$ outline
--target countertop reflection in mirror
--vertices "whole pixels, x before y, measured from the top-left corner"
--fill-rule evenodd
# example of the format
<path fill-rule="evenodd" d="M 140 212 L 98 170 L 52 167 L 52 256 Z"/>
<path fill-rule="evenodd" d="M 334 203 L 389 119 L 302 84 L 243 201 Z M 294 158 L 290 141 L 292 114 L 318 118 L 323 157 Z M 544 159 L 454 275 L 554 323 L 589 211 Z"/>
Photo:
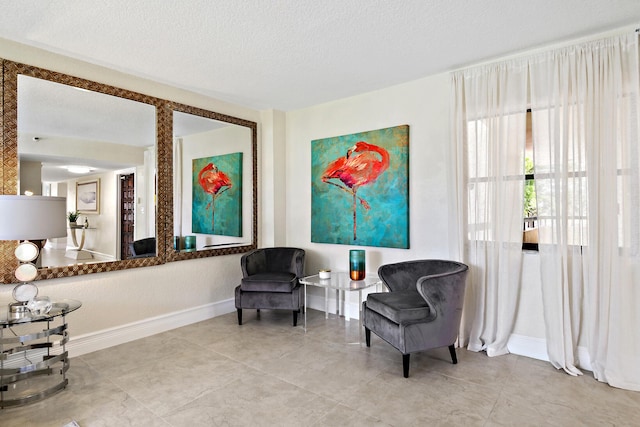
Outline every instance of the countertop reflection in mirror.
<path fill-rule="evenodd" d="M 173 230 L 173 235 L 167 235 L 166 248 L 167 259 L 171 261 L 245 252 L 257 246 L 257 123 L 185 105 L 171 103 L 173 135 L 173 202 L 167 209 L 167 230 Z"/>
<path fill-rule="evenodd" d="M 156 98 L 103 84 L 39 68 L 4 60 L 3 65 L 3 118 L 4 126 L 3 139 L 2 194 L 23 194 L 28 191 L 38 194 L 67 197 L 68 211 L 80 210 L 80 223 L 87 222 L 85 247 L 91 258 L 80 260 L 65 256 L 71 237 L 45 243 L 38 278 L 43 279 L 153 265 L 164 262 L 162 243 L 157 246 L 155 256 L 130 258 L 129 248 L 132 241 L 154 237 L 161 243 L 165 240 L 164 227 L 156 227 L 162 217 L 161 204 L 155 205 L 161 185 L 157 180 L 167 166 L 156 160 L 164 155 L 163 150 L 170 150 L 171 132 L 165 121 L 159 119 L 159 109 L 167 103 Z M 1 264 L 10 269 L 12 254 L 7 245 L 2 245 L 0 255 Z M 76 194 L 76 188 L 92 189 L 91 195 L 99 198 L 89 200 Z M 10 274 L 2 271 L 3 282 L 10 282 Z M 72 166 L 82 166 L 86 170 L 80 171 Z"/>

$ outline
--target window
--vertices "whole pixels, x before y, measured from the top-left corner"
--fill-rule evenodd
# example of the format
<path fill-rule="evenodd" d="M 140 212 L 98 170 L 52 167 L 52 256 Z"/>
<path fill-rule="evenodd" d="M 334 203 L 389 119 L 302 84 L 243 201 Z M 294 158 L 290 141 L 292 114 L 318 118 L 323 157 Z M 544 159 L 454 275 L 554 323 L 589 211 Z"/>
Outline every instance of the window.
<path fill-rule="evenodd" d="M 533 152 L 531 124 L 531 113 L 519 112 L 467 121 L 466 137 L 468 142 L 466 148 L 468 180 L 467 185 L 467 201 L 468 237 L 470 241 L 487 242 L 498 241 L 520 245 L 523 240 L 528 243 L 522 247 L 529 249 L 537 249 L 537 211 L 536 190 L 533 172 Z M 526 154 L 524 148 L 525 142 L 527 147 Z"/>
<path fill-rule="evenodd" d="M 524 178 L 525 176 L 524 189 L 523 218 L 523 244 L 522 248 L 526 250 L 538 250 L 538 228 L 536 188 L 535 182 L 533 153 L 532 117 L 531 110 L 528 110 L 526 116 L 526 141 L 524 165 Z"/>
<path fill-rule="evenodd" d="M 535 227 L 537 231 L 537 243 L 565 244 L 571 246 L 585 246 L 588 242 L 588 225 L 587 221 L 588 205 L 588 185 L 586 173 L 586 131 L 573 121 L 575 105 L 563 108 L 543 109 L 530 112 L 532 133 L 533 138 L 532 149 L 535 153 L 535 168 L 529 176 L 534 183 L 536 204 Z M 552 136 L 557 140 L 554 144 L 549 140 Z M 534 245 L 527 245 L 527 249 L 535 249 Z M 556 232 L 560 227 L 561 233 Z M 566 218 L 563 222 L 560 218 Z"/>

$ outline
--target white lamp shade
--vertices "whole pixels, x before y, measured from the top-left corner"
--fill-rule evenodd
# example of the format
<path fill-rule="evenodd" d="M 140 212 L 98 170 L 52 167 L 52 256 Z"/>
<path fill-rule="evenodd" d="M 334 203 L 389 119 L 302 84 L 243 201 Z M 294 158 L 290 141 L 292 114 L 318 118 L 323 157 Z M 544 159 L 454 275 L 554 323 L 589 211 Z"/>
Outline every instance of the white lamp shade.
<path fill-rule="evenodd" d="M 67 235 L 66 222 L 66 198 L 62 197 L 30 196 L 14 195 L 0 195 L 0 240 L 40 240 L 48 238 L 63 237 Z"/>

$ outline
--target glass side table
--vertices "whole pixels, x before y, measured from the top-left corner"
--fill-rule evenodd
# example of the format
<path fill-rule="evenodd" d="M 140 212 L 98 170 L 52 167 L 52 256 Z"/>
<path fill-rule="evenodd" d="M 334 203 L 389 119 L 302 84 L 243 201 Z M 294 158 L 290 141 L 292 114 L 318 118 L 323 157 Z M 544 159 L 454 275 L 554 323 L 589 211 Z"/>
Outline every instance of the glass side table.
<path fill-rule="evenodd" d="M 328 290 L 335 290 L 336 294 L 336 314 L 340 315 L 340 294 L 346 297 L 346 292 L 358 291 L 358 305 L 360 329 L 362 326 L 362 290 L 376 286 L 380 291 L 383 283 L 375 273 L 367 273 L 364 280 L 355 281 L 351 280 L 348 272 L 332 272 L 330 279 L 320 279 L 319 274 L 303 277 L 299 282 L 305 285 L 304 318 L 304 329 L 306 333 L 307 321 L 306 317 L 307 299 L 307 286 L 313 286 L 320 287 L 325 289 L 325 318 L 328 318 Z M 347 310 L 343 310 L 342 314 L 347 321 L 350 317 L 345 314 Z"/>
<path fill-rule="evenodd" d="M 29 312 L 17 314 L 9 312 L 7 305 L 0 306 L 0 408 L 23 405 L 43 399 L 65 388 L 68 383 L 66 373 L 69 367 L 68 353 L 65 348 L 68 338 L 66 315 L 81 307 L 81 302 L 76 300 L 54 301 L 48 314 L 33 315 Z"/>

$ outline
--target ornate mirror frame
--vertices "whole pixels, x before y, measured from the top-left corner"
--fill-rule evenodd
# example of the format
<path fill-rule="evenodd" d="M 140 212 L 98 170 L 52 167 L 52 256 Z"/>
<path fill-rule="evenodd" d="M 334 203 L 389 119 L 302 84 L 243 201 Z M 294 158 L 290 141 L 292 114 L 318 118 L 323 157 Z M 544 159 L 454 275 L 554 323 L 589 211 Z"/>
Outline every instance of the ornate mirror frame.
<path fill-rule="evenodd" d="M 40 68 L 1 59 L 3 80 L 0 91 L 3 95 L 1 115 L 2 137 L 0 177 L 2 181 L 0 194 L 18 194 L 18 136 L 17 125 L 18 75 L 24 75 L 63 84 L 74 87 L 136 101 L 154 106 L 156 110 L 156 145 L 157 149 L 156 174 L 157 178 L 156 237 L 158 242 L 166 241 L 164 228 L 166 203 L 162 203 L 162 199 L 172 191 L 170 178 L 171 164 L 161 159 L 171 158 L 171 119 L 167 120 L 167 102 L 161 99 L 100 83 Z M 111 271 L 162 264 L 165 260 L 164 245 L 157 244 L 157 256 L 114 261 L 89 263 L 39 269 L 37 280 L 57 278 L 92 273 Z M 0 283 L 14 283 L 18 280 L 12 275 L 17 263 L 13 253 L 18 242 L 1 241 L 0 246 Z"/>
<path fill-rule="evenodd" d="M 257 173 L 257 122 L 250 121 L 179 103 L 169 103 L 171 133 L 173 133 L 173 112 L 180 112 L 249 128 L 251 133 L 252 177 L 252 221 L 251 240 L 250 244 L 209 249 L 201 249 L 193 252 L 175 251 L 173 247 L 173 238 L 172 233 L 166 231 L 164 250 L 167 261 L 176 261 L 214 256 L 244 253 L 257 248 L 258 226 L 258 209 L 257 196 L 258 192 Z M 170 166 L 169 172 L 171 191 L 164 194 L 166 204 L 164 210 L 166 221 L 165 230 L 174 230 L 173 193 L 173 156 L 162 161 Z M 170 150 L 164 150 L 166 154 Z M 170 145 L 173 146 L 173 140 Z"/>
<path fill-rule="evenodd" d="M 105 262 L 87 263 L 39 269 L 37 280 L 57 278 L 156 265 L 171 261 L 243 253 L 256 248 L 258 239 L 258 218 L 257 123 L 191 106 L 177 103 L 92 81 L 37 67 L 0 59 L 3 78 L 0 82 L 0 92 L 3 96 L 3 100 L 0 104 L 0 129 L 2 133 L 0 144 L 0 194 L 17 194 L 18 178 L 17 85 L 18 75 L 25 75 L 151 105 L 156 108 L 156 148 L 157 152 L 156 177 L 157 189 L 156 222 L 157 256 Z M 252 228 L 251 244 L 212 249 L 199 250 L 194 252 L 174 252 L 172 238 L 173 225 L 173 111 L 177 111 L 250 128 L 251 132 L 252 175 Z M 17 283 L 13 273 L 17 264 L 14 252 L 18 242 L 0 241 L 0 283 Z"/>

